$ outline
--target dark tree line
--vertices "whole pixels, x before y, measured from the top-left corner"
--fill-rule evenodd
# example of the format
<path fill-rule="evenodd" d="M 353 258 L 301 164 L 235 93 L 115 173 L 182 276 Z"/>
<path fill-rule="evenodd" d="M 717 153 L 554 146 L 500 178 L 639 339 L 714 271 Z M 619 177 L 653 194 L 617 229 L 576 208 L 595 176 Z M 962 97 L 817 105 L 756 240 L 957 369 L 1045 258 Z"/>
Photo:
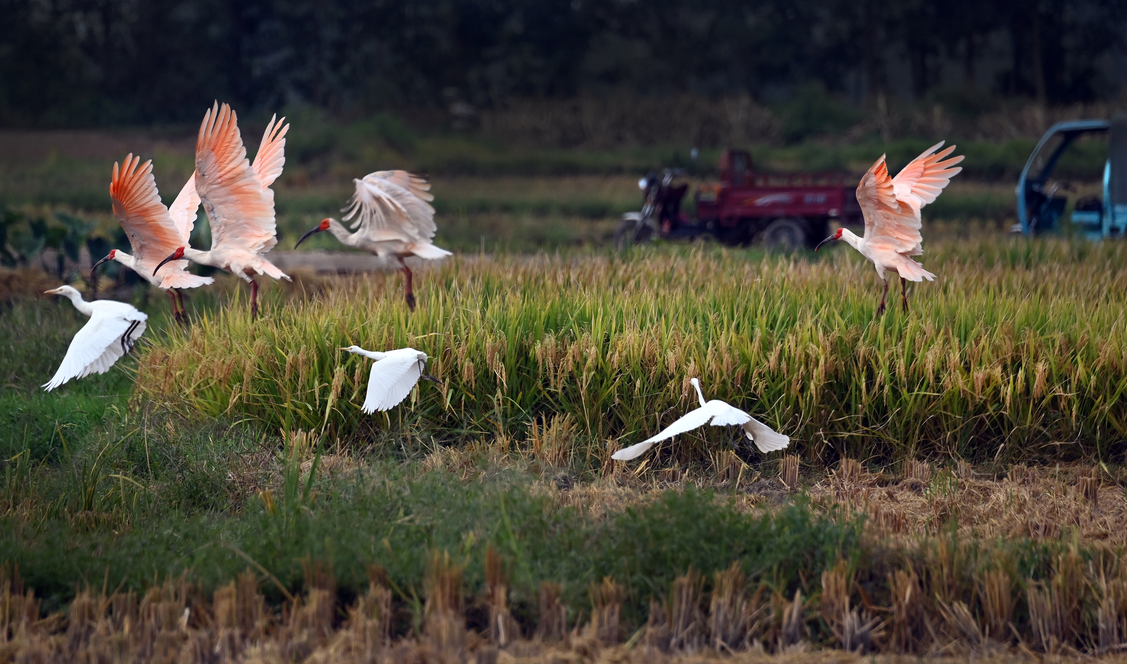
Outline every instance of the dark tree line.
<path fill-rule="evenodd" d="M 197 118 L 201 107 L 218 98 L 246 107 L 274 109 L 303 102 L 341 113 L 440 105 L 457 96 L 479 106 L 496 108 L 519 96 L 559 98 L 616 91 L 638 94 L 750 95 L 761 100 L 813 81 L 859 102 L 884 92 L 922 98 L 939 89 L 959 89 L 975 95 L 1025 96 L 1050 105 L 1117 96 L 1108 74 L 1122 53 L 1127 33 L 1127 0 L 1077 0 L 1066 3 L 1043 0 L 901 0 L 895 3 L 869 0 L 369 0 L 0 0 L 0 124 L 31 126 L 180 122 Z"/>

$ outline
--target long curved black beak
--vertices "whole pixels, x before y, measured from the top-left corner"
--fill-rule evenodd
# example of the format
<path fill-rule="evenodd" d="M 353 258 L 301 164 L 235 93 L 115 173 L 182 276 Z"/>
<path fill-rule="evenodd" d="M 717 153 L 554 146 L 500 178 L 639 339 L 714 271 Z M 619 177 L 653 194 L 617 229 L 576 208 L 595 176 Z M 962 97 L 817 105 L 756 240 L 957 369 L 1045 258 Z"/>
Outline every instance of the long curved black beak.
<path fill-rule="evenodd" d="M 443 385 L 442 381 L 431 375 L 423 373 L 425 374 L 421 374 L 420 378 L 433 382 L 439 385 Z"/>
<path fill-rule="evenodd" d="M 305 239 L 316 233 L 321 231 L 320 224 L 303 235 L 294 246 L 295 250 Z"/>
<path fill-rule="evenodd" d="M 95 263 L 91 266 L 90 277 L 93 281 L 96 269 L 102 264 L 110 260 L 111 260 L 109 255 L 106 256 Z"/>
<path fill-rule="evenodd" d="M 820 247 L 828 242 L 832 240 L 837 240 L 836 235 L 832 235 L 822 241 L 815 247 L 814 251 L 817 252 Z"/>
<path fill-rule="evenodd" d="M 153 272 L 153 276 L 155 276 L 157 272 L 165 264 L 174 260 L 178 260 L 175 252 L 166 258 L 157 265 Z"/>

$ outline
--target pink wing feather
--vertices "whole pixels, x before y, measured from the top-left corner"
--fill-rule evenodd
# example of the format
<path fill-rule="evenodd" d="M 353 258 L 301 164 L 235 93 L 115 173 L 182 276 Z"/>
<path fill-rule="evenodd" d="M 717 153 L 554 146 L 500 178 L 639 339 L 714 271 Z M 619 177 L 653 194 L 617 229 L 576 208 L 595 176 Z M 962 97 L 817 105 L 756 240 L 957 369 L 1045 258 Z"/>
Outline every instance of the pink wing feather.
<path fill-rule="evenodd" d="M 948 184 L 953 176 L 961 172 L 961 167 L 953 167 L 964 160 L 963 155 L 943 160 L 956 149 L 953 145 L 938 153 L 934 153 L 945 144 L 941 141 L 924 152 L 905 167 L 892 181 L 896 199 L 912 208 L 917 216 L 922 207 L 933 202 Z"/>
<path fill-rule="evenodd" d="M 205 115 L 197 138 L 196 171 L 196 186 L 210 220 L 213 240 L 211 248 L 226 247 L 244 250 L 254 254 L 261 254 L 268 251 L 277 243 L 272 190 L 260 184 L 246 157 L 246 151 L 237 127 L 237 116 L 226 103 L 220 107 L 217 102 Z"/>
<path fill-rule="evenodd" d="M 285 118 L 275 121 L 276 115 L 272 118 L 265 131 L 252 167 L 258 180 L 263 188 L 269 187 L 282 173 L 285 161 L 284 153 L 285 141 L 285 136 L 289 128 L 289 124 L 284 124 Z"/>
<path fill-rule="evenodd" d="M 197 215 L 197 211 L 201 201 L 195 186 L 195 172 L 185 184 L 172 204 L 167 210 L 178 231 L 182 246 L 187 246 Z"/>
<path fill-rule="evenodd" d="M 151 278 L 153 271 L 162 260 L 186 243 L 181 237 L 180 230 L 161 201 L 152 172 L 151 160 L 139 166 L 141 159 L 130 154 L 120 169 L 115 161 L 110 189 L 113 211 L 129 238 L 137 266 L 146 278 Z M 161 288 L 194 287 L 210 283 L 214 280 L 185 272 L 187 260 L 171 261 L 162 271 Z"/>
<path fill-rule="evenodd" d="M 864 175 L 857 188 L 857 198 L 865 220 L 865 230 L 863 240 L 870 247 L 902 254 L 915 255 L 922 253 L 921 223 L 919 218 L 909 207 L 900 205 L 895 195 L 892 181 L 888 173 L 883 154 Z"/>

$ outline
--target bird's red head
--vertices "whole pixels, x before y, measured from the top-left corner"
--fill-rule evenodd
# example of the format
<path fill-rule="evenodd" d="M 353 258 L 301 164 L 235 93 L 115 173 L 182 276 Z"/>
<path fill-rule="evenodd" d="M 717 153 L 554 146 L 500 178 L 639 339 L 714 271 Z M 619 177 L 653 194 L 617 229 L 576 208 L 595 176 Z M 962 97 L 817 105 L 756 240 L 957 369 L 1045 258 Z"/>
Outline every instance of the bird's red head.
<path fill-rule="evenodd" d="M 108 255 L 98 261 L 92 265 L 90 274 L 92 279 L 94 279 L 95 272 L 98 267 L 105 262 L 113 260 L 116 254 L 116 249 L 111 249 Z"/>
<path fill-rule="evenodd" d="M 843 228 L 838 228 L 833 234 L 818 244 L 815 248 L 815 252 L 824 244 L 830 241 L 836 240 L 840 240 L 843 234 Z"/>
<path fill-rule="evenodd" d="M 319 232 L 325 231 L 330 228 L 330 218 L 325 218 L 316 226 L 303 235 L 297 242 L 294 247 L 295 249 L 307 238 Z"/>
<path fill-rule="evenodd" d="M 171 255 L 166 258 L 154 269 L 153 274 L 155 276 L 157 271 L 164 265 L 169 262 L 183 258 L 185 249 L 183 246 L 176 249 Z"/>

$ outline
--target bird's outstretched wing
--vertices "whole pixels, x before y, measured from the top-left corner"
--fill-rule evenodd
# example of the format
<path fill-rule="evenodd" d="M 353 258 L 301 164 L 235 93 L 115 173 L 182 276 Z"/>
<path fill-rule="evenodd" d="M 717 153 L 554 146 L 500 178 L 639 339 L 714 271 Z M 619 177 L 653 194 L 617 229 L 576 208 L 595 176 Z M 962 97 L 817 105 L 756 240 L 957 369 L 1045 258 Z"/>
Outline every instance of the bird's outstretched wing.
<path fill-rule="evenodd" d="M 177 229 L 181 244 L 177 246 L 188 246 L 189 240 L 197 215 L 197 211 L 201 201 L 195 187 L 195 172 L 187 181 L 168 210 L 170 216 Z"/>
<path fill-rule="evenodd" d="M 195 185 L 209 218 L 212 234 L 212 249 L 223 246 L 258 254 L 268 252 L 277 243 L 273 191 L 261 185 L 247 159 L 245 149 L 237 125 L 237 116 L 226 103 L 220 107 L 217 103 L 206 114 L 200 128 L 197 140 Z"/>
<path fill-rule="evenodd" d="M 703 408 L 707 408 L 715 415 L 711 423 L 714 426 L 728 426 L 741 425 L 751 419 L 751 416 L 745 412 L 732 406 L 726 402 L 714 399 L 707 402 Z"/>
<path fill-rule="evenodd" d="M 428 203 L 434 198 L 428 191 L 430 186 L 424 178 L 402 171 L 379 171 L 354 180 L 355 188 L 354 194 L 343 209 L 345 221 L 352 221 L 351 227 L 358 230 L 365 238 L 378 241 L 395 239 L 410 242 L 431 241 L 437 229 L 434 220 L 434 208 Z"/>
<path fill-rule="evenodd" d="M 131 307 L 132 312 L 123 315 L 118 312 L 95 311 L 88 322 L 76 333 L 58 370 L 51 380 L 42 386 L 49 392 L 72 379 L 84 377 L 93 373 L 98 374 L 105 373 L 140 337 L 146 328 L 147 315 Z"/>
<path fill-rule="evenodd" d="M 186 242 L 172 217 L 161 201 L 152 171 L 151 160 L 140 165 L 140 158 L 129 154 L 121 167 L 115 162 L 110 188 L 113 211 L 130 241 L 137 266 L 147 278 L 162 260 Z M 193 275 L 185 271 L 187 260 L 171 261 L 162 272 L 161 287 L 191 287 L 211 283 L 212 279 Z M 174 206 L 186 197 L 183 189 Z"/>
<path fill-rule="evenodd" d="M 945 144 L 941 141 L 924 152 L 902 169 L 891 181 L 897 201 L 910 207 L 918 219 L 922 207 L 934 201 L 954 176 L 963 170 L 955 165 L 963 161 L 963 155 L 943 160 L 956 149 L 953 145 L 940 152 L 935 152 Z"/>
<path fill-rule="evenodd" d="M 364 176 L 365 180 L 373 182 L 380 180 L 389 182 L 409 191 L 413 195 L 421 200 L 429 202 L 434 200 L 434 196 L 430 193 L 431 185 L 425 175 L 399 170 L 388 170 L 386 171 L 377 171 Z"/>
<path fill-rule="evenodd" d="M 289 128 L 289 124 L 284 124 L 285 118 L 276 121 L 276 115 L 273 116 L 264 133 L 253 163 L 252 168 L 262 188 L 268 188 L 282 173 L 285 161 L 284 152 L 285 142 L 285 136 Z"/>
<path fill-rule="evenodd" d="M 363 412 L 386 411 L 403 401 L 420 378 L 422 370 L 417 354 L 397 354 L 393 353 L 375 362 L 372 367 L 365 401 L 362 407 Z"/>
<path fill-rule="evenodd" d="M 921 219 L 908 205 L 901 206 L 896 197 L 892 181 L 888 173 L 883 154 L 862 177 L 856 193 L 865 221 L 864 241 L 871 247 L 914 256 L 922 253 Z"/>
<path fill-rule="evenodd" d="M 857 189 L 857 197 L 865 219 L 865 240 L 869 246 L 908 255 L 922 255 L 921 208 L 935 200 L 953 176 L 961 172 L 961 167 L 954 167 L 963 160 L 962 156 L 945 159 L 956 147 L 951 146 L 941 152 L 935 153 L 944 143 L 940 142 L 920 155 L 910 163 L 894 178 L 889 177 L 884 155 L 879 159 L 862 178 Z"/>
<path fill-rule="evenodd" d="M 785 449 L 789 446 L 790 437 L 780 434 L 761 422 L 749 416 L 748 420 L 741 425 L 746 435 L 756 446 L 763 453 Z"/>
<path fill-rule="evenodd" d="M 656 435 L 642 442 L 615 452 L 611 457 L 616 460 L 629 460 L 638 457 L 655 444 L 679 434 L 687 432 L 700 427 L 709 422 L 716 414 L 707 405 L 691 411 L 675 421 Z"/>

